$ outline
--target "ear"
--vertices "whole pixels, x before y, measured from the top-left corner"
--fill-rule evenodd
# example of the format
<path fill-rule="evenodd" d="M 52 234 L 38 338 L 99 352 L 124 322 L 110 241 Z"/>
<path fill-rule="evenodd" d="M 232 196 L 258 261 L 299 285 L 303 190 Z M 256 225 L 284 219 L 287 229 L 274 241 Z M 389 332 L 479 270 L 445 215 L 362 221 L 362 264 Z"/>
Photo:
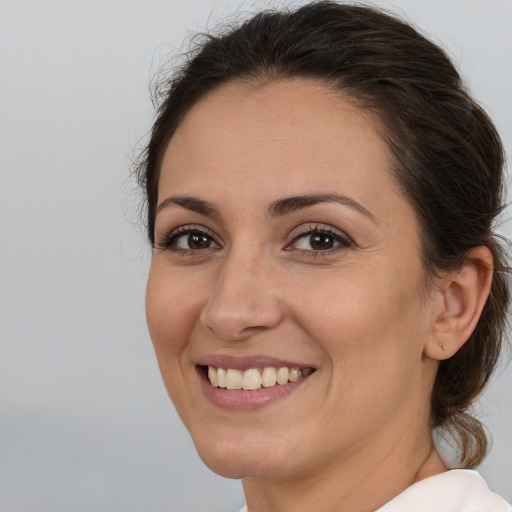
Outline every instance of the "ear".
<path fill-rule="evenodd" d="M 493 257 L 491 251 L 486 246 L 480 246 L 469 251 L 461 268 L 441 278 L 438 291 L 436 291 L 434 322 L 432 335 L 427 341 L 424 348 L 424 355 L 432 359 L 441 360 L 450 358 L 461 348 L 471 335 L 476 326 L 490 291 L 493 273 Z"/>

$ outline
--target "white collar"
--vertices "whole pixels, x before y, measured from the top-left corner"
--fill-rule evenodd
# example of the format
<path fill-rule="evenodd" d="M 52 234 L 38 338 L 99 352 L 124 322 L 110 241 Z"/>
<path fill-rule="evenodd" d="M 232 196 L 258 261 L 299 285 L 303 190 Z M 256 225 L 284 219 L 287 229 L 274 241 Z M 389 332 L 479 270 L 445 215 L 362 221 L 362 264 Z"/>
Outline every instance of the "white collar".
<path fill-rule="evenodd" d="M 499 512 L 507 512 L 512 511 L 512 507 L 502 498 L 491 491 L 479 473 L 473 470 L 456 469 L 419 481 L 408 488 L 375 512 L 378 512 Z"/>

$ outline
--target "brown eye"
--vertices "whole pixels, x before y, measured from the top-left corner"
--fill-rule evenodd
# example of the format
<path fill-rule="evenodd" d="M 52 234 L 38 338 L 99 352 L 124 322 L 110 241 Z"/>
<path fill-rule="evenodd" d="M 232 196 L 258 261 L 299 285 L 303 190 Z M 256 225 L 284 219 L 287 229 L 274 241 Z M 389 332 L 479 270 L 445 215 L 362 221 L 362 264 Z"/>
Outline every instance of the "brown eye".
<path fill-rule="evenodd" d="M 209 248 L 211 244 L 211 240 L 208 236 L 201 234 L 189 234 L 191 235 L 180 237 L 186 239 L 188 247 L 187 248 L 196 250 L 197 249 L 202 249 Z M 176 246 L 181 247 L 180 241 L 179 240 Z"/>
<path fill-rule="evenodd" d="M 191 226 L 180 226 L 166 237 L 159 246 L 162 249 L 170 251 L 190 252 L 190 253 L 203 250 L 212 249 L 219 249 L 220 245 L 215 240 L 214 236 L 207 228 Z"/>
<path fill-rule="evenodd" d="M 315 234 L 310 237 L 310 245 L 312 249 L 317 250 L 326 250 L 330 249 L 334 247 L 335 241 L 333 237 L 326 233 L 324 234 Z"/>
<path fill-rule="evenodd" d="M 298 250 L 305 254 L 309 253 L 311 255 L 331 254 L 341 250 L 349 248 L 353 246 L 351 239 L 342 231 L 331 229 L 327 227 L 310 225 L 308 230 L 295 236 L 291 244 L 285 250 Z"/>

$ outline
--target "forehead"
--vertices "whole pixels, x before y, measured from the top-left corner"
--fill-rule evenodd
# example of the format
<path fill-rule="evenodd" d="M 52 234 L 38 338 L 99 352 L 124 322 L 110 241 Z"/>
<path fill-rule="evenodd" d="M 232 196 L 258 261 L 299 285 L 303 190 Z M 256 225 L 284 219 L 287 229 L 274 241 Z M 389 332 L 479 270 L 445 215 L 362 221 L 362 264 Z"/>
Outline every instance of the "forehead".
<path fill-rule="evenodd" d="M 260 184 L 259 195 L 265 196 L 302 193 L 304 188 L 323 192 L 326 188 L 345 194 L 347 187 L 364 192 L 369 202 L 384 185 L 391 190 L 395 187 L 391 179 L 392 159 L 387 146 L 378 133 L 376 122 L 372 115 L 358 107 L 341 93 L 323 84 L 301 79 L 261 84 L 245 83 L 227 84 L 206 95 L 189 111 L 171 139 L 164 156 L 159 186 L 159 199 L 169 194 L 189 193 L 188 187 L 193 185 L 198 193 L 216 194 L 216 185 L 225 187 L 217 191 L 225 196 L 230 191 L 224 185 L 237 186 L 239 194 L 249 194 Z M 247 183 L 247 190 L 243 191 L 243 183 Z"/>

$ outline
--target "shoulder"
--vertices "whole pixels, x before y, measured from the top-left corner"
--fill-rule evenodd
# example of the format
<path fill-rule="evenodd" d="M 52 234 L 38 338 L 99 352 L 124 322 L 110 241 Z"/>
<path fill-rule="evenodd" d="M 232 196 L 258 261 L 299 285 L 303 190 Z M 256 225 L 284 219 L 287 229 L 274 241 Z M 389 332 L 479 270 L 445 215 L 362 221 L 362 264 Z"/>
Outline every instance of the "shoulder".
<path fill-rule="evenodd" d="M 451 470 L 444 473 L 421 481 L 413 485 L 378 510 L 377 512 L 403 512 L 413 510 L 417 512 L 512 512 L 512 507 L 502 498 L 490 490 L 485 481 L 478 472 L 471 470 Z"/>

